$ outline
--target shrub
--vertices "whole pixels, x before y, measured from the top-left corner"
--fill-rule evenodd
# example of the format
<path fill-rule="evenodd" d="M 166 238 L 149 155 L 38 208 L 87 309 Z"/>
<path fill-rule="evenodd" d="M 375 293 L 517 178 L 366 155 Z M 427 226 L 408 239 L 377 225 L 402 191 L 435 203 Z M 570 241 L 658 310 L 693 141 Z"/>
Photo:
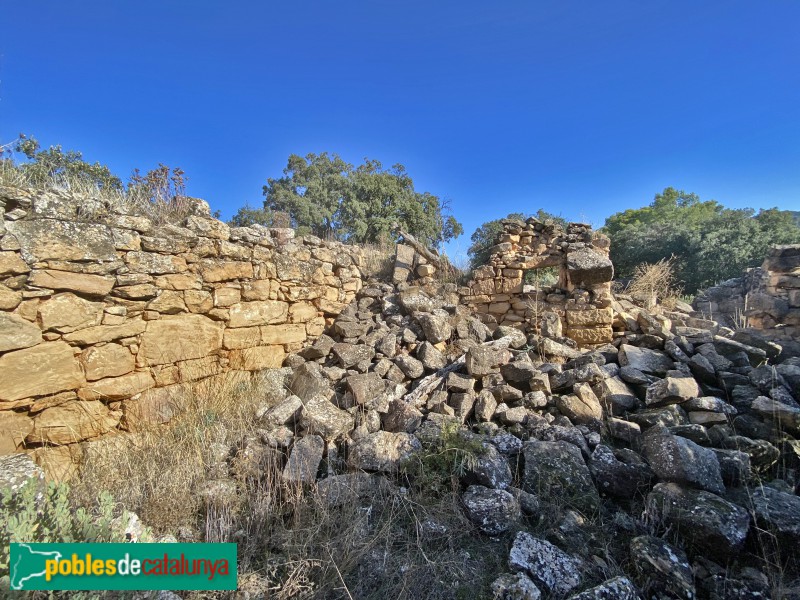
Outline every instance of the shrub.
<path fill-rule="evenodd" d="M 644 263 L 640 264 L 635 268 L 633 278 L 625 290 L 634 298 L 644 303 L 646 308 L 653 308 L 659 303 L 668 308 L 673 308 L 676 301 L 682 296 L 682 290 L 677 284 L 675 274 L 675 257 L 663 259 L 653 264 Z"/>

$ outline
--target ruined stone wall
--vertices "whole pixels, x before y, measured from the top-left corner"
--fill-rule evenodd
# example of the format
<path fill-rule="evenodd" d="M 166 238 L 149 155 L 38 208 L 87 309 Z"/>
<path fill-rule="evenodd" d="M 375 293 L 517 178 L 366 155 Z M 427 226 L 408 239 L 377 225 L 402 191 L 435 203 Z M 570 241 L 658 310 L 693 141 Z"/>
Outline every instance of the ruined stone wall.
<path fill-rule="evenodd" d="M 566 336 L 584 347 L 612 341 L 613 313 L 611 303 L 610 283 L 613 277 L 613 266 L 608 257 L 609 239 L 594 232 L 589 225 L 571 222 L 565 229 L 555 224 L 544 224 L 533 217 L 525 221 L 503 220 L 503 230 L 490 250 L 491 256 L 487 264 L 477 269 L 463 294 L 463 302 L 470 306 L 487 324 L 511 325 L 528 330 L 544 331 L 554 337 Z M 532 289 L 523 282 L 527 270 L 557 267 L 559 271 L 559 283 L 548 288 Z"/>
<path fill-rule="evenodd" d="M 310 237 L 295 240 L 293 230 L 260 227 L 232 228 L 210 216 L 207 203 L 193 200 L 179 225 L 158 223 L 147 217 L 111 209 L 98 199 L 0 187 L 0 455 L 38 446 L 63 445 L 97 437 L 117 428 L 134 428 L 139 420 L 164 421 L 170 417 L 169 398 L 172 387 L 228 371 L 252 371 L 281 365 L 285 356 L 319 335 L 362 286 L 362 250 Z"/>
<path fill-rule="evenodd" d="M 699 294 L 694 303 L 695 308 L 706 317 L 715 319 L 727 326 L 735 328 L 752 328 L 766 333 L 774 339 L 800 339 L 800 245 L 781 245 L 771 249 L 760 268 L 751 269 L 741 277 L 728 280 Z"/>

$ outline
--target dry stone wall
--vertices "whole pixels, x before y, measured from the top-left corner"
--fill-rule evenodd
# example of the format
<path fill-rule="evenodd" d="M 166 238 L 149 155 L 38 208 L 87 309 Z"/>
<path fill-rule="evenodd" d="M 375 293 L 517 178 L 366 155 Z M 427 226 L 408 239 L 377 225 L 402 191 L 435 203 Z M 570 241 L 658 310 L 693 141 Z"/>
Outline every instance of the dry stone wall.
<path fill-rule="evenodd" d="M 608 238 L 592 231 L 591 226 L 572 222 L 564 228 L 530 218 L 524 222 L 513 220 L 503 220 L 503 230 L 490 250 L 491 256 L 487 264 L 477 269 L 463 294 L 463 300 L 488 324 L 509 325 L 542 332 L 551 337 L 568 337 L 583 347 L 609 343 L 613 336 L 612 325 L 614 321 L 610 284 L 613 277 L 613 267 L 608 255 L 610 246 Z M 554 267 L 559 271 L 558 283 L 552 286 L 536 289 L 525 284 L 526 271 Z"/>
<path fill-rule="evenodd" d="M 233 228 L 211 217 L 206 202 L 193 200 L 181 225 L 154 222 L 149 217 L 112 210 L 94 198 L 0 187 L 0 455 L 37 447 L 66 445 L 100 436 L 118 428 L 133 429 L 142 421 L 168 421 L 173 387 L 229 371 L 247 372 L 281 366 L 285 356 L 318 337 L 362 287 L 362 250 L 310 237 L 295 239 L 293 230 L 259 227 Z"/>
<path fill-rule="evenodd" d="M 782 245 L 772 247 L 760 268 L 751 269 L 742 276 L 724 282 L 705 291 L 696 298 L 694 305 L 698 312 L 727 326 L 739 329 L 745 327 L 760 331 L 777 340 L 800 340 L 800 245 Z"/>

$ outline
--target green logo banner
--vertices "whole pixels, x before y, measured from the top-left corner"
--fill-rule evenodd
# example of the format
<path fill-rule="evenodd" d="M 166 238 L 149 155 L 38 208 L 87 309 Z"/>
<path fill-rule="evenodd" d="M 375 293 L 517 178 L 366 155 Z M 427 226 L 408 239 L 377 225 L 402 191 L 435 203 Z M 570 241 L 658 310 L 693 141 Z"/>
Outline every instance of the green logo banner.
<path fill-rule="evenodd" d="M 237 561 L 236 544 L 168 543 L 11 543 L 10 548 L 10 582 L 12 590 L 237 590 Z"/>

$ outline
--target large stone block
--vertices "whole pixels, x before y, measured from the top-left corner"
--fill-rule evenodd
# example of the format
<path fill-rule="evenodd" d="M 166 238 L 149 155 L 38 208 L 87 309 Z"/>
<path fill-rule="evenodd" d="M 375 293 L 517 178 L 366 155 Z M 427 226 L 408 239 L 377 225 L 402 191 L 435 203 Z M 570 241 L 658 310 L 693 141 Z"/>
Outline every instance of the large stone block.
<path fill-rule="evenodd" d="M 222 348 L 223 325 L 201 315 L 189 314 L 147 322 L 147 329 L 142 336 L 139 359 L 147 365 L 164 364 L 209 356 Z"/>
<path fill-rule="evenodd" d="M 287 322 L 289 307 L 288 303 L 272 300 L 257 301 L 237 303 L 230 307 L 230 316 L 229 327 L 236 328 L 263 325 L 279 324 Z"/>
<path fill-rule="evenodd" d="M 77 345 L 84 346 L 126 338 L 135 336 L 145 331 L 146 323 L 140 319 L 136 319 L 127 322 L 121 325 L 101 325 L 90 327 L 71 333 L 64 335 L 64 340 Z"/>
<path fill-rule="evenodd" d="M 261 346 L 234 350 L 230 353 L 229 364 L 231 368 L 251 371 L 256 370 L 281 368 L 286 355 L 283 347 L 279 345 L 273 346 Z"/>
<path fill-rule="evenodd" d="M 261 338 L 263 344 L 287 344 L 304 342 L 307 337 L 305 324 L 272 325 L 261 326 Z"/>
<path fill-rule="evenodd" d="M 185 260 L 181 257 L 147 252 L 128 252 L 125 259 L 129 269 L 134 273 L 163 274 L 179 273 L 185 271 L 187 267 Z"/>
<path fill-rule="evenodd" d="M 51 260 L 74 261 L 111 261 L 117 258 L 116 251 L 110 229 L 106 226 L 85 222 L 55 220 L 50 219 L 16 221 L 7 224 L 8 231 L 14 235 L 18 241 L 23 259 L 29 264 Z"/>
<path fill-rule="evenodd" d="M 4 277 L 18 275 L 28 273 L 30 269 L 17 252 L 9 251 L 2 251 L 0 254 L 0 277 Z"/>
<path fill-rule="evenodd" d="M 0 312 L 0 352 L 4 352 L 31 347 L 36 345 L 42 342 L 42 335 L 41 331 L 37 326 L 18 316 L 10 313 Z"/>
<path fill-rule="evenodd" d="M 109 410 L 101 401 L 74 401 L 44 410 L 35 417 L 33 430 L 28 436 L 27 441 L 33 443 L 53 444 L 58 445 L 74 443 L 100 436 L 115 428 L 119 421 L 120 416 Z"/>
<path fill-rule="evenodd" d="M 573 286 L 584 288 L 613 280 L 613 266 L 610 260 L 606 257 L 588 248 L 584 248 L 575 252 L 571 252 L 567 254 L 567 269 L 569 280 Z"/>
<path fill-rule="evenodd" d="M 613 338 L 613 331 L 611 326 L 589 327 L 568 327 L 566 336 L 575 341 L 580 346 L 589 346 L 593 345 L 606 344 L 611 342 Z"/>
<path fill-rule="evenodd" d="M 76 273 L 53 270 L 34 270 L 29 278 L 28 285 L 62 291 L 70 291 L 91 296 L 105 296 L 109 294 L 114 285 L 114 278 L 100 275 Z"/>
<path fill-rule="evenodd" d="M 39 305 L 39 320 L 44 331 L 52 330 L 62 333 L 67 333 L 101 323 L 105 303 L 99 302 L 92 302 L 70 293 L 64 293 L 55 295 Z"/>
<path fill-rule="evenodd" d="M 135 366 L 134 356 L 129 349 L 119 344 L 111 344 L 87 348 L 81 355 L 81 362 L 84 368 L 87 381 L 93 381 L 110 377 L 116 377 L 127 374 L 134 370 Z"/>
<path fill-rule="evenodd" d="M 238 349 L 255 347 L 261 345 L 261 329 L 258 327 L 245 327 L 243 328 L 226 328 L 224 332 L 223 341 L 223 347 L 226 349 Z"/>
<path fill-rule="evenodd" d="M 155 381 L 149 371 L 139 371 L 116 377 L 112 377 L 92 382 L 78 391 L 78 396 L 83 400 L 102 400 L 109 401 L 126 399 L 155 386 Z"/>
<path fill-rule="evenodd" d="M 85 381 L 78 362 L 74 357 L 72 348 L 61 340 L 7 353 L 0 357 L 0 401 L 11 401 L 36 396 L 40 396 L 80 388 Z"/>
<path fill-rule="evenodd" d="M 577 310 L 566 310 L 566 317 L 568 325 L 572 327 L 587 327 L 601 325 L 606 325 L 610 326 L 613 322 L 613 311 L 611 307 L 601 309 Z"/>
<path fill-rule="evenodd" d="M 234 261 L 219 261 L 207 260 L 200 263 L 200 271 L 201 275 L 206 282 L 214 283 L 239 279 L 252 279 L 254 276 L 253 266 L 250 262 Z"/>
<path fill-rule="evenodd" d="M 28 415 L 8 410 L 2 410 L 0 413 L 0 456 L 14 454 L 20 450 L 24 441 L 33 429 L 33 421 Z"/>

